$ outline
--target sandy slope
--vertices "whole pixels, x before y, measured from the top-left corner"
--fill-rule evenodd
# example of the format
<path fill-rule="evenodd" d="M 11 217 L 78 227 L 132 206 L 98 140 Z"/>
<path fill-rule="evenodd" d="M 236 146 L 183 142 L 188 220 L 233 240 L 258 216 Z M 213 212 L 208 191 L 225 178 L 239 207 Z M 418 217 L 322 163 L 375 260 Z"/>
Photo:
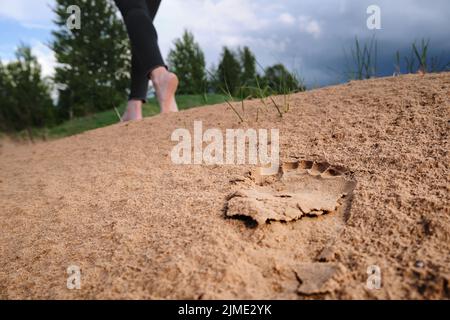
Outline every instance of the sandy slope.
<path fill-rule="evenodd" d="M 291 110 L 280 120 L 274 108 L 259 113 L 259 123 L 254 122 L 256 106 L 263 108 L 259 100 L 246 103 L 246 125 L 239 125 L 235 114 L 224 105 L 211 106 L 147 119 L 139 123 L 119 124 L 63 139 L 30 146 L 16 146 L 4 143 L 0 149 L 0 298 L 288 298 L 450 298 L 449 132 L 450 126 L 450 73 L 422 76 L 414 75 L 357 82 L 297 94 L 291 98 Z M 348 168 L 348 178 L 356 182 L 349 211 L 333 212 L 316 217 L 303 217 L 298 220 L 255 225 L 247 221 L 226 217 L 227 196 L 242 187 L 256 188 L 249 173 L 252 166 L 173 165 L 168 154 L 176 143 L 169 140 L 174 128 L 192 128 L 194 120 L 202 120 L 205 128 L 280 128 L 282 158 L 326 161 L 331 164 Z M 82 290 L 68 290 L 66 268 L 71 264 L 80 265 L 82 274 Z M 382 274 L 382 289 L 370 290 L 366 287 L 367 267 L 378 264 Z"/>

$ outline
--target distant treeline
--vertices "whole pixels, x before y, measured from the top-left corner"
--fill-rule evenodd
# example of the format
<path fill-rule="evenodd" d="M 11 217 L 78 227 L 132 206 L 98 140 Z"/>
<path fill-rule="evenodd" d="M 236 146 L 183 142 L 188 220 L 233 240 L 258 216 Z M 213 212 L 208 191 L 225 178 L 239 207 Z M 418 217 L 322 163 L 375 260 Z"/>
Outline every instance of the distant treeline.
<path fill-rule="evenodd" d="M 198 43 L 196 43 L 193 34 L 186 30 L 181 38 L 174 40 L 174 48 L 170 50 L 168 59 L 169 68 L 175 72 L 178 76 L 180 81 L 178 92 L 181 94 L 201 94 L 210 92 L 221 93 L 241 98 L 245 98 L 256 97 L 260 94 L 261 90 L 265 90 L 266 94 L 278 94 L 306 90 L 301 81 L 295 74 L 291 72 L 282 64 L 276 64 L 270 67 L 264 68 L 259 65 L 253 52 L 246 46 L 245 46 L 234 51 L 227 47 L 223 47 L 218 66 L 207 69 L 203 52 Z M 259 67 L 261 72 L 257 72 Z"/>

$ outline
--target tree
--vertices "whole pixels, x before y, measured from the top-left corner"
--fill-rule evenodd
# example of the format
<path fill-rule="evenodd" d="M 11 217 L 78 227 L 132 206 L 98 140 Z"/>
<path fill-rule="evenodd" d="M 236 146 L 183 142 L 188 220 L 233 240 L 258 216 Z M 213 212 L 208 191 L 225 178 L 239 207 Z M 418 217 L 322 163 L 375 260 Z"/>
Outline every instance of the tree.
<path fill-rule="evenodd" d="M 16 61 L 11 62 L 5 66 L 0 66 L 0 116 L 2 129 L 8 131 L 16 131 L 26 129 L 31 140 L 32 138 L 31 127 L 41 127 L 53 124 L 53 103 L 50 94 L 50 88 L 41 75 L 41 67 L 36 57 L 32 55 L 30 47 L 21 44 L 16 52 Z"/>
<path fill-rule="evenodd" d="M 207 74 L 207 78 L 208 92 L 211 92 L 218 93 L 216 92 L 223 93 L 220 89 L 220 84 L 218 78 L 217 79 L 218 73 L 218 69 L 216 65 L 215 64 L 211 64 L 211 66 L 206 70 Z"/>
<path fill-rule="evenodd" d="M 12 91 L 11 93 L 12 87 L 11 80 L 7 72 L 7 68 L 3 65 L 0 60 L 0 131 L 8 131 L 12 130 L 11 125 L 12 127 L 11 115 L 13 107 L 17 107 L 13 104 Z"/>
<path fill-rule="evenodd" d="M 183 94 L 203 94 L 207 88 L 207 82 L 205 68 L 205 59 L 204 54 L 198 43 L 195 42 L 193 34 L 189 31 L 185 30 L 181 38 L 175 40 L 174 42 L 175 48 L 170 50 L 168 57 L 168 63 L 171 69 L 177 74 L 179 81 L 178 93 Z"/>
<path fill-rule="evenodd" d="M 58 108 L 61 116 L 67 118 L 84 115 L 88 113 L 112 108 L 118 104 L 123 103 L 126 98 L 129 79 L 130 59 L 130 49 L 129 42 L 124 24 L 119 20 L 116 9 L 112 2 L 108 0 L 85 1 L 81 0 L 56 0 L 56 4 L 53 10 L 56 15 L 57 30 L 52 32 L 54 39 L 51 46 L 54 51 L 59 64 L 55 71 L 55 83 L 58 88 L 59 94 Z M 69 30 L 66 24 L 70 16 L 66 9 L 72 5 L 77 5 L 81 11 L 81 28 Z"/>
<path fill-rule="evenodd" d="M 234 95 L 238 95 L 241 85 L 241 66 L 239 61 L 235 53 L 226 47 L 224 47 L 222 53 L 220 62 L 218 66 L 217 73 L 217 77 L 220 91 L 229 91 L 230 94 Z"/>
<path fill-rule="evenodd" d="M 256 67 L 256 58 L 255 56 L 247 46 L 243 47 L 245 48 L 239 50 L 240 61 L 241 63 L 242 68 L 241 81 L 243 85 L 254 85 L 256 76 L 257 76 Z"/>
<path fill-rule="evenodd" d="M 273 93 L 286 93 L 291 92 L 304 91 L 305 89 L 302 83 L 298 80 L 296 76 L 287 70 L 283 64 L 276 64 L 272 66 L 267 68 L 266 67 L 264 79 L 266 85 L 270 87 Z"/>

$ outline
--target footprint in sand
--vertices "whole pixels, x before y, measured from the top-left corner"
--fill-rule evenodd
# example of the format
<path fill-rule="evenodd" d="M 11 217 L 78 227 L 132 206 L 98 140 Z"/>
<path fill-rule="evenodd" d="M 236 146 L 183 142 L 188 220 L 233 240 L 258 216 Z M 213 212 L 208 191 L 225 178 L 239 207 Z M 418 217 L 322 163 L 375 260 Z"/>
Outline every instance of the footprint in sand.
<path fill-rule="evenodd" d="M 278 173 L 272 176 L 263 176 L 258 174 L 258 170 L 252 173 L 250 180 L 239 183 L 240 189 L 229 196 L 227 206 L 226 215 L 230 217 L 250 217 L 260 225 L 271 221 L 282 221 L 287 222 L 299 219 L 305 216 L 318 216 L 338 211 L 342 209 L 346 210 L 349 206 L 349 200 L 356 185 L 355 181 L 350 177 L 349 172 L 345 168 L 331 165 L 325 162 L 302 160 L 283 163 Z"/>

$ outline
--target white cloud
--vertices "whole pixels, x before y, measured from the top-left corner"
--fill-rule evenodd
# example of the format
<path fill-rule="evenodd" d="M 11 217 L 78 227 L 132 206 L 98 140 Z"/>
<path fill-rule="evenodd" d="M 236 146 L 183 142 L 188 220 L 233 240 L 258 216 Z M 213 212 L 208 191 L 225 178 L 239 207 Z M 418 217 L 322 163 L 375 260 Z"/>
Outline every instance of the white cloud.
<path fill-rule="evenodd" d="M 308 16 L 300 16 L 299 19 L 300 30 L 307 33 L 311 35 L 315 38 L 319 37 L 322 31 L 319 22 L 315 20 Z"/>
<path fill-rule="evenodd" d="M 166 57 L 174 39 L 180 37 L 184 29 L 188 29 L 194 33 L 196 39 L 204 50 L 208 63 L 216 62 L 218 58 L 223 45 L 230 45 L 230 46 L 242 44 L 241 40 L 243 35 L 250 39 L 253 33 L 255 33 L 265 30 L 275 23 L 277 19 L 271 19 L 270 14 L 265 14 L 270 8 L 262 6 L 256 1 L 228 0 L 171 0 L 169 1 L 162 1 L 160 9 L 156 17 L 155 23 L 159 36 L 159 41 L 163 55 Z"/>
<path fill-rule="evenodd" d="M 161 6 L 156 18 L 156 22 L 159 32 L 164 35 L 173 34 L 178 37 L 183 29 L 187 28 L 195 32 L 212 33 L 232 33 L 259 30 L 269 25 L 269 20 L 265 19 L 258 15 L 258 9 L 253 1 L 229 0 L 212 1 L 212 0 L 173 0 L 169 1 L 162 1 Z"/>
<path fill-rule="evenodd" d="M 295 24 L 295 19 L 291 14 L 287 13 L 282 13 L 279 17 L 279 21 L 286 25 L 287 25 L 291 26 Z"/>
<path fill-rule="evenodd" d="M 31 44 L 31 48 L 32 52 L 37 58 L 42 68 L 42 76 L 53 76 L 55 71 L 56 59 L 53 51 L 47 46 L 41 42 L 34 40 Z"/>
<path fill-rule="evenodd" d="M 255 51 L 268 50 L 272 52 L 284 52 L 287 44 L 285 40 L 275 39 L 266 37 L 262 38 L 261 37 L 257 37 L 241 36 L 238 35 L 234 36 L 224 36 L 220 37 L 221 43 L 224 45 L 231 47 L 244 46 L 248 46 Z"/>

